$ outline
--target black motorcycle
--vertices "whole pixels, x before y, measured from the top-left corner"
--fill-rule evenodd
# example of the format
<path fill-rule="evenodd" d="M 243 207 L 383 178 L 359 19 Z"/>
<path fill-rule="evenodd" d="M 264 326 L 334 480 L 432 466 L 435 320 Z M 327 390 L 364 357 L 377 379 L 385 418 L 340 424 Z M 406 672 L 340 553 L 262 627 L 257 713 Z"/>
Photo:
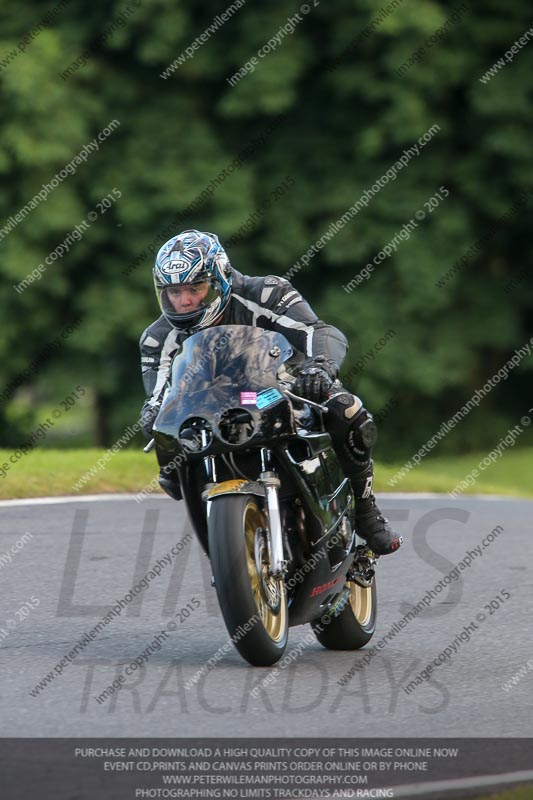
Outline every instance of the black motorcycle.
<path fill-rule="evenodd" d="M 357 535 L 354 525 L 354 498 L 349 480 L 343 475 L 322 422 L 328 408 L 293 395 L 287 363 L 294 353 L 286 338 L 278 333 L 248 326 L 215 326 L 188 337 L 173 362 L 171 380 L 153 429 L 158 462 L 170 477 L 160 483 L 176 499 L 182 496 L 201 545 L 211 560 L 215 588 L 226 627 L 238 651 L 251 665 L 268 666 L 280 660 L 286 647 L 289 627 L 310 623 L 320 643 L 329 649 L 351 650 L 361 648 L 372 638 L 376 622 L 377 600 L 374 572 L 377 557 Z"/>

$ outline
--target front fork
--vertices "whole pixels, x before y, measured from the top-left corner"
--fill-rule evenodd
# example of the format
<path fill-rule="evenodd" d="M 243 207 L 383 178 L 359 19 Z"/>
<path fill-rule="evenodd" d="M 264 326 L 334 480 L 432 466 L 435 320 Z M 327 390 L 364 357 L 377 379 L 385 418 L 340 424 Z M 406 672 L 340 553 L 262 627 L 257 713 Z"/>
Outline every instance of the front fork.
<path fill-rule="evenodd" d="M 287 562 L 284 558 L 280 508 L 279 503 L 279 490 L 281 483 L 276 473 L 272 468 L 272 455 L 270 449 L 262 448 L 260 453 L 261 457 L 261 473 L 256 481 L 264 487 L 269 526 L 265 532 L 270 569 L 269 574 L 276 579 L 281 579 L 287 570 L 288 566 Z M 209 484 L 215 484 L 217 480 L 214 456 L 205 456 L 204 461 L 206 476 Z M 211 501 L 207 500 L 207 514 L 209 516 Z"/>
<path fill-rule="evenodd" d="M 272 469 L 271 451 L 266 448 L 261 448 L 261 464 L 262 470 L 257 481 L 264 486 L 269 525 L 266 531 L 266 536 L 270 567 L 269 574 L 276 579 L 281 579 L 287 570 L 287 562 L 284 558 L 283 549 L 283 540 L 281 524 L 281 517 L 279 503 L 279 489 L 281 484 L 277 475 Z"/>

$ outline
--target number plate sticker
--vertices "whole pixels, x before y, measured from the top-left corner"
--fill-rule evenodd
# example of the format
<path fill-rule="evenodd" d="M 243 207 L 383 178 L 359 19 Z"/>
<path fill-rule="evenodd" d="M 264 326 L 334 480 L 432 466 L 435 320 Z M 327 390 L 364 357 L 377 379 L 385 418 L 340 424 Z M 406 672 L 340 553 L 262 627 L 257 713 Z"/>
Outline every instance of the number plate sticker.
<path fill-rule="evenodd" d="M 284 397 L 276 388 L 272 388 L 267 390 L 263 391 L 257 395 L 257 408 L 262 409 L 267 407 L 275 403 Z"/>
<path fill-rule="evenodd" d="M 247 391 L 249 392 L 240 392 L 240 405 L 256 405 L 257 397 L 257 392 Z"/>

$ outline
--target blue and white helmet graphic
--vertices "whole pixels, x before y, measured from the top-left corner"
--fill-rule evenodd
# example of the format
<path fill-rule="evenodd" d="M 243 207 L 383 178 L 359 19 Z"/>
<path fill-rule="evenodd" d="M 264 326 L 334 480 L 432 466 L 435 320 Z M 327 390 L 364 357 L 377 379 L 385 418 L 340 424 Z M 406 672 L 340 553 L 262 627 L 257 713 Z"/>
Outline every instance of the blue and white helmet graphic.
<path fill-rule="evenodd" d="M 193 230 L 184 231 L 168 240 L 160 249 L 157 255 L 153 271 L 155 290 L 161 310 L 167 320 L 176 328 L 192 333 L 212 325 L 221 315 L 230 300 L 232 280 L 232 269 L 226 253 L 215 234 Z M 188 290 L 179 288 L 187 285 Z"/>

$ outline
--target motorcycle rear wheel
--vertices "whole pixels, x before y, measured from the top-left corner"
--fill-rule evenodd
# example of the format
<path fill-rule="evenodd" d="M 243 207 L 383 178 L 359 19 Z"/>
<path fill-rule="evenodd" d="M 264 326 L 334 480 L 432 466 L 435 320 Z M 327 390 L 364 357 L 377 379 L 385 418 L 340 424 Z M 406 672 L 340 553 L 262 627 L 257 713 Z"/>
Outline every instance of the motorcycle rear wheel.
<path fill-rule="evenodd" d="M 277 662 L 283 655 L 288 639 L 288 611 L 285 587 L 282 579 L 275 579 L 267 573 L 269 568 L 265 533 L 267 518 L 253 495 L 222 495 L 212 500 L 208 521 L 208 543 L 217 596 L 226 627 L 235 646 L 243 658 L 254 666 L 269 666 Z"/>
<path fill-rule="evenodd" d="M 335 650 L 354 650 L 359 649 L 369 642 L 375 631 L 377 615 L 377 593 L 375 576 L 370 587 L 366 588 L 354 582 L 347 582 L 343 590 L 349 590 L 349 596 L 341 611 L 332 615 L 330 623 L 326 624 L 323 617 L 319 620 L 311 623 L 314 632 L 318 640 L 325 648 Z"/>

